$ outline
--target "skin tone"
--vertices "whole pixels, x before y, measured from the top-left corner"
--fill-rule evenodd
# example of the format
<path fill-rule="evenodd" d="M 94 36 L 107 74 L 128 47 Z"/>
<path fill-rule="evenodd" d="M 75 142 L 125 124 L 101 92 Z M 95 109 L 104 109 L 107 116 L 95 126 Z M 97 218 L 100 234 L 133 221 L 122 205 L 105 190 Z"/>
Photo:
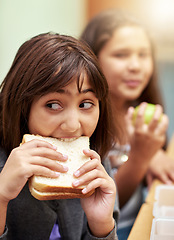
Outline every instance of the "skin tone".
<path fill-rule="evenodd" d="M 29 118 L 29 127 L 30 133 L 59 138 L 76 138 L 84 135 L 90 137 L 94 131 L 97 125 L 99 117 L 99 102 L 92 89 L 87 78 L 85 78 L 81 92 L 78 92 L 76 80 L 75 80 L 65 87 L 56 92 L 52 92 L 39 98 L 34 100 L 31 107 Z M 8 202 L 17 197 L 27 181 L 33 174 L 51 177 L 59 177 L 59 173 L 69 171 L 63 164 L 69 157 L 56 151 L 56 147 L 46 142 L 35 140 L 24 144 L 14 149 L 11 153 L 0 175 L 0 182 L 3 182 L 0 187 L 0 235 L 3 233 L 4 229 Z M 95 151 L 84 149 L 84 154 L 90 157 L 92 160 L 85 164 L 74 173 L 76 179 L 73 183 L 74 188 L 87 183 L 87 185 L 82 192 L 87 193 L 93 189 L 96 189 L 95 193 L 88 198 L 81 199 L 81 203 L 87 217 L 89 226 L 91 231 L 94 236 L 101 237 L 107 236 L 110 231 L 114 228 L 114 220 L 112 214 L 115 201 L 116 190 L 114 182 L 106 172 L 101 163 L 100 157 Z M 57 163 L 56 160 L 62 161 L 62 164 Z"/>
<path fill-rule="evenodd" d="M 120 167 L 115 176 L 119 195 L 120 207 L 122 207 L 130 198 L 139 184 L 143 179 L 148 170 L 151 159 L 159 150 L 163 145 L 165 140 L 165 136 L 168 124 L 168 119 L 166 114 L 159 123 L 159 120 L 163 110 L 160 105 L 156 105 L 156 111 L 149 125 L 144 124 L 143 117 L 147 103 L 141 103 L 135 125 L 132 124 L 134 108 L 130 106 L 130 102 L 138 98 L 148 83 L 153 71 L 153 66 L 151 49 L 149 41 L 146 34 L 142 28 L 133 25 L 123 26 L 117 29 L 101 50 L 98 55 L 99 62 L 109 85 L 110 92 L 113 111 L 115 116 L 120 115 L 122 119 L 123 126 L 127 126 L 126 139 L 124 143 L 128 142 L 131 146 L 131 150 L 129 156 L 128 161 Z"/>

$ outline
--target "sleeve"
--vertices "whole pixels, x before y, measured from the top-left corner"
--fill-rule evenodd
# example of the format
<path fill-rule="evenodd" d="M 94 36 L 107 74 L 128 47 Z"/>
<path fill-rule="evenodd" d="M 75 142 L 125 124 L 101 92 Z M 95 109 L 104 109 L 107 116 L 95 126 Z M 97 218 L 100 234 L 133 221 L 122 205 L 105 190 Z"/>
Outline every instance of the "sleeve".
<path fill-rule="evenodd" d="M 114 212 L 113 215 L 116 222 L 117 224 L 118 222 L 119 216 L 120 216 L 119 201 L 117 187 L 116 185 L 116 197 L 114 208 Z M 103 162 L 103 166 L 104 166 L 109 176 L 112 177 L 113 181 L 114 180 L 115 184 L 116 184 L 115 180 L 114 179 L 114 175 L 112 170 L 110 162 L 108 158 L 105 158 Z"/>
<path fill-rule="evenodd" d="M 0 148 L 0 172 L 1 172 L 4 165 L 6 161 L 7 157 L 5 153 L 1 147 Z M 0 237 L 0 239 L 5 240 L 7 240 L 7 237 L 8 229 L 6 225 L 5 228 L 4 232 Z"/>
<path fill-rule="evenodd" d="M 98 238 L 92 235 L 91 234 L 88 226 L 88 235 L 90 240 L 118 240 L 118 237 L 116 231 L 116 222 L 115 225 L 113 229 L 106 237 L 102 238 Z"/>
<path fill-rule="evenodd" d="M 8 229 L 6 225 L 5 228 L 4 232 L 0 237 L 0 239 L 5 240 L 7 240 L 7 237 Z"/>

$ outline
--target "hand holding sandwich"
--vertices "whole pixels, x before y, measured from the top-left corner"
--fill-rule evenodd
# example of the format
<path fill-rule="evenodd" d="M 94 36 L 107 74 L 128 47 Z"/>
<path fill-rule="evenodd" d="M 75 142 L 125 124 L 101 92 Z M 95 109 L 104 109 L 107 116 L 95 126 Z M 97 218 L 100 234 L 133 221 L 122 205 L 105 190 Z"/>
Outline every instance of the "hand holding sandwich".
<path fill-rule="evenodd" d="M 68 157 L 56 151 L 56 147 L 47 142 L 38 140 L 33 140 L 18 147 L 13 150 L 10 155 L 1 173 L 0 178 L 0 182 L 2 182 L 0 189 L 0 200 L 3 199 L 8 202 L 12 199 L 16 198 L 28 180 L 32 175 L 40 175 L 50 177 L 55 177 L 59 176 L 59 172 L 66 172 L 68 169 L 62 165 L 56 162 L 55 159 L 63 162 L 67 160 Z"/>
<path fill-rule="evenodd" d="M 55 147 L 48 143 L 43 141 L 34 140 L 16 148 L 12 150 L 0 175 L 0 204 L 1 208 L 0 221 L 0 236 L 4 231 L 7 208 L 9 201 L 17 197 L 20 192 L 30 177 L 34 174 L 44 175 L 48 177 L 56 177 L 60 174 L 57 172 L 65 172 L 68 170 L 54 160 L 57 159 L 62 162 L 67 160 L 67 156 L 64 156 L 56 151 Z"/>
<path fill-rule="evenodd" d="M 96 189 L 94 193 L 90 197 L 86 198 L 81 198 L 81 203 L 87 217 L 89 226 L 92 233 L 96 236 L 103 237 L 107 233 L 111 231 L 114 227 L 113 210 L 115 201 L 116 189 L 115 184 L 111 177 L 106 173 L 106 171 L 101 163 L 100 157 L 95 151 L 91 150 L 84 150 L 84 153 L 92 159 L 83 165 L 75 174 L 78 178 L 78 180 L 72 184 L 76 186 L 87 184 L 86 188 L 82 190 L 83 193 L 87 193 L 93 189 Z"/>

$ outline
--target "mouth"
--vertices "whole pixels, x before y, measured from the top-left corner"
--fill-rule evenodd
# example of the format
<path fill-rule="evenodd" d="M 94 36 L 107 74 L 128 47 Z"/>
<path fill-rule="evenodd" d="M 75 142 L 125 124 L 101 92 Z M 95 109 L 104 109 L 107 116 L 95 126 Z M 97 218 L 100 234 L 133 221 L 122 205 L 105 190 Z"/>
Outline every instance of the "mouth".
<path fill-rule="evenodd" d="M 126 83 L 125 84 L 129 87 L 133 88 L 138 87 L 141 83 L 141 81 L 139 80 L 128 80 L 124 82 Z"/>
<path fill-rule="evenodd" d="M 80 137 L 76 137 L 70 138 L 71 137 L 67 137 L 63 138 L 58 138 L 60 141 L 69 142 L 73 141 L 79 138 Z"/>

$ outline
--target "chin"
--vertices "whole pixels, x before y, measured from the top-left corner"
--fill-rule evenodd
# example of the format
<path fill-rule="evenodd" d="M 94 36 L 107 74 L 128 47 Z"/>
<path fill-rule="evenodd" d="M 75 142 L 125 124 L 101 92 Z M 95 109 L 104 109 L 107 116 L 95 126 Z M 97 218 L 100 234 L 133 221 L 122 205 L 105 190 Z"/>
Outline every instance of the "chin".
<path fill-rule="evenodd" d="M 128 101 L 135 101 L 136 100 L 141 96 L 141 92 L 137 91 L 139 92 L 135 92 L 131 91 L 130 93 L 125 95 L 125 99 Z"/>

